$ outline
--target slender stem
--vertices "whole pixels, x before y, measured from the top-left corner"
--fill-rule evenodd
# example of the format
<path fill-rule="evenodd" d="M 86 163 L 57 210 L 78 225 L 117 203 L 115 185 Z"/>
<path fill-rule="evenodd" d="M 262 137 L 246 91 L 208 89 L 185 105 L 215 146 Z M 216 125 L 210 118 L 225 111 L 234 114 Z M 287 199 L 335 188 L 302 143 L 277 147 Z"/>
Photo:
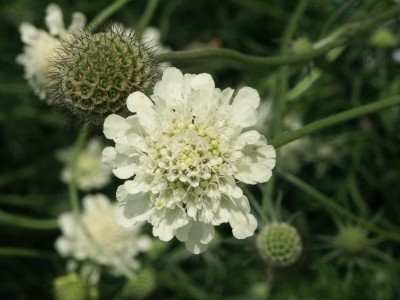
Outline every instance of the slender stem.
<path fill-rule="evenodd" d="M 0 210 L 0 222 L 15 226 L 24 228 L 28 229 L 47 230 L 54 230 L 59 228 L 57 220 L 44 220 L 28 218 L 23 216 L 18 215 L 9 213 L 2 210 Z"/>
<path fill-rule="evenodd" d="M 27 257 L 34 258 L 46 258 L 46 259 L 51 257 L 54 256 L 54 253 L 40 251 L 34 250 L 28 248 L 24 248 L 4 247 L 0 247 L 0 257 L 5 256 Z"/>
<path fill-rule="evenodd" d="M 79 154 L 82 149 L 85 142 L 87 138 L 89 123 L 85 123 L 81 129 L 75 144 L 74 149 L 70 163 L 71 174 L 71 178 L 68 186 L 69 188 L 69 198 L 71 206 L 75 214 L 79 217 L 80 212 L 79 197 L 78 191 L 76 185 L 76 162 Z"/>
<path fill-rule="evenodd" d="M 146 8 L 141 18 L 136 27 L 136 31 L 141 35 L 141 34 L 146 27 L 147 27 L 150 22 L 152 17 L 153 17 L 155 11 L 158 4 L 158 0 L 148 0 Z"/>
<path fill-rule="evenodd" d="M 116 0 L 115 2 L 111 4 L 103 10 L 89 23 L 87 27 L 91 30 L 94 30 L 110 17 L 112 15 L 120 9 L 131 0 Z"/>
<path fill-rule="evenodd" d="M 360 22 L 355 22 L 342 26 L 347 29 L 342 31 L 335 38 L 321 46 L 307 53 L 301 53 L 294 55 L 282 55 L 266 57 L 244 54 L 230 49 L 214 48 L 210 48 L 198 50 L 182 51 L 170 52 L 157 55 L 158 62 L 163 62 L 167 61 L 174 62 L 198 59 L 213 58 L 225 58 L 249 65 L 264 66 L 274 66 L 286 64 L 294 64 L 306 61 L 320 56 L 339 46 L 344 44 L 360 34 L 393 17 L 397 16 L 400 12 L 400 5 L 396 5 L 386 10 L 377 16 L 368 18 L 370 19 Z"/>
<path fill-rule="evenodd" d="M 333 210 L 337 213 L 344 216 L 353 221 L 363 226 L 373 232 L 380 235 L 392 240 L 396 242 L 400 242 L 400 235 L 385 230 L 381 228 L 374 225 L 363 218 L 354 214 L 337 203 L 331 199 L 327 197 L 318 191 L 314 188 L 292 174 L 281 174 L 287 181 L 288 181 L 309 195 L 317 201 L 328 208 Z"/>
<path fill-rule="evenodd" d="M 305 136 L 320 130 L 343 122 L 368 114 L 387 108 L 400 104 L 400 96 L 395 96 L 388 99 L 375 102 L 342 112 L 317 121 L 311 123 L 295 131 L 285 133 L 270 141 L 270 144 L 277 148 Z"/>

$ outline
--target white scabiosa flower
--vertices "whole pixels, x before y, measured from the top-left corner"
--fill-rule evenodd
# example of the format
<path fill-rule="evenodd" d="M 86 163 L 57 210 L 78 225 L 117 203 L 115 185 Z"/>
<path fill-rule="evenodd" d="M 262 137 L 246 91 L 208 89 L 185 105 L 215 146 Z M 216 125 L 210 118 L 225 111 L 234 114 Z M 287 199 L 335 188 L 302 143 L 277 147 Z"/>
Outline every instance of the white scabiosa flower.
<path fill-rule="evenodd" d="M 47 6 L 45 22 L 50 32 L 39 29 L 29 23 L 22 23 L 20 26 L 21 40 L 25 45 L 23 53 L 17 56 L 17 62 L 25 67 L 25 77 L 34 91 L 41 99 L 45 99 L 47 95 L 46 86 L 50 82 L 49 74 L 53 71 L 50 62 L 54 56 L 61 40 L 65 40 L 75 31 L 82 29 L 86 23 L 86 17 L 81 13 L 77 12 L 72 15 L 72 21 L 70 26 L 66 30 L 63 20 L 62 12 L 59 6 L 55 4 L 51 4 Z"/>
<path fill-rule="evenodd" d="M 78 154 L 75 164 L 75 178 L 78 188 L 83 191 L 87 191 L 91 189 L 100 189 L 107 185 L 111 179 L 111 172 L 109 168 L 103 164 L 101 159 L 103 146 L 100 140 L 96 138 L 92 138 L 87 144 L 85 148 Z M 61 173 L 61 180 L 67 184 L 71 181 L 73 173 L 70 165 L 73 155 L 74 150 L 72 146 L 67 148 L 60 150 L 56 153 L 59 160 L 66 164 Z"/>
<path fill-rule="evenodd" d="M 150 249 L 151 245 L 151 241 L 150 237 L 140 234 L 141 225 L 138 224 L 129 228 L 124 228 L 118 225 L 115 220 L 115 213 L 116 205 L 110 202 L 108 198 L 102 194 L 97 194 L 93 195 L 88 195 L 83 198 L 83 206 L 84 210 L 79 221 L 78 217 L 72 212 L 61 214 L 59 218 L 59 222 L 63 235 L 56 240 L 55 246 L 60 255 L 80 261 L 85 260 L 90 260 L 99 264 L 108 266 L 118 273 L 121 267 L 127 268 L 137 269 L 140 265 L 135 257 L 141 251 L 146 251 Z"/>
<path fill-rule="evenodd" d="M 112 168 L 115 175 L 124 180 L 136 175 L 133 180 L 128 180 L 117 189 L 117 198 L 120 202 L 117 212 L 117 223 L 129 228 L 138 222 L 146 220 L 153 225 L 153 234 L 165 242 L 175 237 L 185 243 L 188 250 L 197 254 L 207 249 L 207 244 L 213 239 L 215 226 L 228 221 L 235 237 L 241 239 L 252 236 L 257 226 L 256 218 L 251 214 L 248 200 L 235 182 L 239 181 L 250 184 L 269 181 L 275 163 L 275 149 L 267 143 L 265 137 L 253 130 L 242 133 L 243 128 L 251 126 L 257 122 L 256 109 L 259 103 L 259 96 L 256 90 L 248 87 L 241 88 L 234 97 L 234 91 L 229 88 L 222 91 L 216 88 L 210 74 L 184 75 L 177 68 L 167 68 L 163 74 L 162 80 L 156 84 L 151 100 L 141 92 L 132 93 L 127 100 L 128 109 L 136 115 L 124 118 L 114 114 L 107 117 L 104 124 L 104 133 L 106 137 L 115 141 L 115 147 L 106 147 L 103 152 L 103 161 Z"/>

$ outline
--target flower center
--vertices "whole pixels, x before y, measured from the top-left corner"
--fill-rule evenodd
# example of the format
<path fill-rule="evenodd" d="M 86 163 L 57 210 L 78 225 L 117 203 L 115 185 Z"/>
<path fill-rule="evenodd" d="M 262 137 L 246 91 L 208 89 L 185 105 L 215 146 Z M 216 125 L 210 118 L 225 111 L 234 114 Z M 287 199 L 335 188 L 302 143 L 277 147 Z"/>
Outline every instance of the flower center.
<path fill-rule="evenodd" d="M 157 152 L 153 158 L 155 163 L 154 173 L 161 176 L 166 180 L 169 187 L 174 188 L 183 188 L 186 190 L 190 188 L 206 188 L 210 182 L 214 182 L 218 181 L 219 169 L 225 163 L 220 148 L 220 143 L 214 134 L 207 134 L 213 131 L 211 127 L 200 126 L 192 123 L 188 124 L 181 122 L 177 122 L 168 130 L 164 133 L 162 138 L 157 147 Z"/>

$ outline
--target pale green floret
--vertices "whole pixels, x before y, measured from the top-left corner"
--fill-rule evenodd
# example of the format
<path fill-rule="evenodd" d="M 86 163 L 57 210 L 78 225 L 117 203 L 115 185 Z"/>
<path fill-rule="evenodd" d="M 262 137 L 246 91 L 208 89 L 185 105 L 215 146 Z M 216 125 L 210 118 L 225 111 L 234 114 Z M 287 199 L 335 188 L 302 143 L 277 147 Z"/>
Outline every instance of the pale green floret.
<path fill-rule="evenodd" d="M 369 244 L 369 243 L 366 231 L 359 227 L 355 226 L 348 226 L 342 228 L 338 234 L 335 239 L 335 246 L 340 250 L 346 254 L 351 255 L 355 255 L 364 251 L 365 251 Z"/>

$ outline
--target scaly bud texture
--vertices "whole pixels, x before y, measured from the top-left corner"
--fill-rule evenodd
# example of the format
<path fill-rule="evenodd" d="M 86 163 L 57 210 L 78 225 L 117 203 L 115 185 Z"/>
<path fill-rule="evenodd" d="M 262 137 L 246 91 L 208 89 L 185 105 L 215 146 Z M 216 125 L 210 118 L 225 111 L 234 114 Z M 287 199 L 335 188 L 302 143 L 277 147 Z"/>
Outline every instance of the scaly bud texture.
<path fill-rule="evenodd" d="M 53 73 L 52 96 L 56 106 L 65 108 L 82 121 L 88 121 L 96 125 L 101 123 L 108 114 L 117 113 L 121 115 L 127 115 L 126 102 L 127 96 L 133 92 L 138 91 L 148 95 L 151 91 L 157 78 L 157 66 L 154 62 L 153 51 L 132 32 L 119 30 L 114 28 L 108 31 L 93 34 L 85 31 L 78 34 L 64 42 L 58 52 L 58 57 L 52 61 L 57 71 Z"/>

